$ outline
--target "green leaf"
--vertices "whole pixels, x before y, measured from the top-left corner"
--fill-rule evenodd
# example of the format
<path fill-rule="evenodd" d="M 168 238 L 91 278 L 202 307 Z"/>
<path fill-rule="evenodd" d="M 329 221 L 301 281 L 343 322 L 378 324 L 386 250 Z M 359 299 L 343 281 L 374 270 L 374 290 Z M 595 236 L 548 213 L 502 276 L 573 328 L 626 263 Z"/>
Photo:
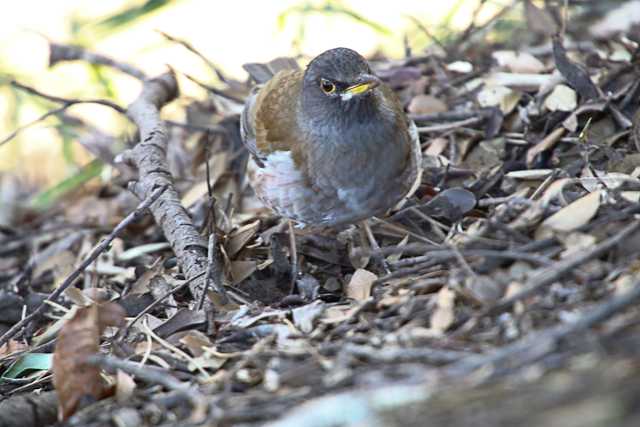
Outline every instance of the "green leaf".
<path fill-rule="evenodd" d="M 325 12 L 332 13 L 338 15 L 343 15 L 348 17 L 354 20 L 359 23 L 367 26 L 382 34 L 388 35 L 392 34 L 390 30 L 382 25 L 368 19 L 356 12 L 351 9 L 335 4 L 327 3 L 324 8 Z"/>
<path fill-rule="evenodd" d="M 278 16 L 277 21 L 278 27 L 281 31 L 284 27 L 287 19 L 292 14 L 299 14 L 303 19 L 300 26 L 304 26 L 304 19 L 307 15 L 314 14 L 337 15 L 342 15 L 359 23 L 367 26 L 382 34 L 389 35 L 393 33 L 390 30 L 382 25 L 368 19 L 362 15 L 345 6 L 340 1 L 330 0 L 323 5 L 317 6 L 305 1 L 300 5 L 289 8 L 284 11 Z"/>
<path fill-rule="evenodd" d="M 139 6 L 134 6 L 112 15 L 103 20 L 96 25 L 106 30 L 115 31 L 119 30 L 135 21 L 161 9 L 166 6 L 180 0 L 147 0 L 145 3 Z"/>
<path fill-rule="evenodd" d="M 100 175 L 103 167 L 103 162 L 97 159 L 91 162 L 82 168 L 75 174 L 67 178 L 50 188 L 36 195 L 30 202 L 30 207 L 36 210 L 46 210 L 56 203 L 62 196 L 78 188 L 90 180 Z"/>
<path fill-rule="evenodd" d="M 15 361 L 4 373 L 0 379 L 17 379 L 25 372 L 34 370 L 41 371 L 45 371 L 51 369 L 52 363 L 53 355 L 49 353 L 28 353 Z"/>

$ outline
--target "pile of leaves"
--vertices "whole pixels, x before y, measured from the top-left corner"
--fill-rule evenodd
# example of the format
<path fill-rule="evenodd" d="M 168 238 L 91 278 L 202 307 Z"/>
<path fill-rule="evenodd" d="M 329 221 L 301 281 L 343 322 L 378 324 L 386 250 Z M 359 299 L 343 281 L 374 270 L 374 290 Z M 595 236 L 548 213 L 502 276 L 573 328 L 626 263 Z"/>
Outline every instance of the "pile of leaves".
<path fill-rule="evenodd" d="M 238 135 L 238 114 L 250 85 L 227 78 L 206 59 L 218 81 L 212 85 L 178 73 L 179 80 L 196 82 L 202 91 L 195 97 L 180 99 L 173 71 L 151 81 L 133 66 L 74 46 L 52 44 L 52 63 L 76 59 L 114 68 L 146 82 L 138 101 L 126 108 L 101 99 L 101 104 L 127 114 L 139 127 L 132 138 L 104 134 L 66 111 L 67 106 L 92 101 L 62 99 L 14 81 L 14 86 L 60 105 L 50 115 L 78 131 L 78 140 L 114 173 L 112 179 L 68 194 L 48 212 L 17 208 L 3 213 L 8 222 L 0 230 L 0 425 L 44 425 L 58 416 L 67 425 L 258 425 L 281 426 L 386 425 L 476 425 L 564 425 L 572 415 L 561 407 L 596 408 L 579 422 L 584 426 L 637 425 L 639 387 L 628 379 L 638 374 L 640 270 L 640 27 L 606 16 L 593 23 L 592 9 L 540 7 L 524 1 L 528 40 L 487 42 L 487 26 L 471 26 L 456 39 L 399 59 L 371 58 L 374 71 L 396 91 L 419 129 L 424 155 L 422 184 L 411 201 L 400 210 L 369 221 L 371 233 L 360 228 L 307 232 L 294 230 L 259 204 L 243 176 L 247 156 Z M 140 147 L 160 136 L 168 145 L 161 153 L 171 178 L 161 182 L 146 166 Z M 153 129 L 137 114 L 150 98 L 158 109 L 178 96 L 179 112 Z M 192 223 L 173 226 L 160 206 L 175 203 Z M 197 272 L 187 257 L 195 251 L 205 257 Z M 632 0 L 609 12 L 614 14 L 639 5 Z M 512 10 L 512 4 L 486 25 L 494 24 Z M 186 245 L 183 227 L 197 231 Z M 165 36 L 198 54 L 189 43 Z"/>

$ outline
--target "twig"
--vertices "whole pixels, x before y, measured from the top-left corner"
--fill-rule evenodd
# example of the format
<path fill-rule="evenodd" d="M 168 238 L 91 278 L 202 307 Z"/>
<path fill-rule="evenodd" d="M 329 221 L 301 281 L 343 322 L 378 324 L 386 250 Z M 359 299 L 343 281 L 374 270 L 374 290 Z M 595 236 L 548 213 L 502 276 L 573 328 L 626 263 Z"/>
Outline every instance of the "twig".
<path fill-rule="evenodd" d="M 132 212 L 120 222 L 106 238 L 100 242 L 74 271 L 66 277 L 59 287 L 54 290 L 34 311 L 12 327 L 0 338 L 0 346 L 6 343 L 9 339 L 13 337 L 24 327 L 36 319 L 41 315 L 51 302 L 55 302 L 62 294 L 99 255 L 107 249 L 113 240 L 121 234 L 128 225 L 142 216 L 145 212 L 165 191 L 168 187 L 164 186 L 158 188 L 153 192 Z"/>
<path fill-rule="evenodd" d="M 188 42 L 182 39 L 177 38 L 170 35 L 162 31 L 158 31 L 163 37 L 170 41 L 181 45 L 189 51 L 197 56 L 206 63 L 211 70 L 218 78 L 221 82 L 227 83 L 228 79 L 214 63 L 196 49 Z"/>
<path fill-rule="evenodd" d="M 103 99 L 86 99 L 64 98 L 46 94 L 14 80 L 10 82 L 11 86 L 24 91 L 28 93 L 50 101 L 63 104 L 60 107 L 50 110 L 28 123 L 16 129 L 0 141 L 0 147 L 15 138 L 19 134 L 28 128 L 38 123 L 43 121 L 49 117 L 60 114 L 72 106 L 79 104 L 95 104 L 109 107 L 120 113 L 124 114 L 126 110 L 111 101 Z"/>
<path fill-rule="evenodd" d="M 478 33 L 486 33 L 491 30 L 500 18 L 501 18 L 518 4 L 522 0 L 514 0 L 509 4 L 505 6 L 495 14 L 481 27 L 476 27 L 476 20 L 479 15 L 481 10 L 487 2 L 486 0 L 481 0 L 478 6 L 473 13 L 473 17 L 470 23 L 456 43 L 456 47 L 459 53 L 465 51 L 470 40 L 474 36 Z"/>
<path fill-rule="evenodd" d="M 443 365 L 459 361 L 470 354 L 466 352 L 428 348 L 409 348 L 405 347 L 389 348 L 378 348 L 371 346 L 346 343 L 340 352 L 356 358 L 373 363 L 389 363 L 393 364 L 414 363 L 421 363 L 433 365 Z"/>
<path fill-rule="evenodd" d="M 125 109 L 112 101 L 104 99 L 87 99 L 65 98 L 52 95 L 46 94 L 32 87 L 23 84 L 17 81 L 13 80 L 10 83 L 11 86 L 24 91 L 28 93 L 56 103 L 67 104 L 71 105 L 83 103 L 96 104 L 109 107 L 122 114 L 126 113 Z"/>
<path fill-rule="evenodd" d="M 448 47 L 437 37 L 429 31 L 427 27 L 423 25 L 421 21 L 414 17 L 409 15 L 406 15 L 425 35 L 444 51 L 444 52 L 448 52 Z"/>
<path fill-rule="evenodd" d="M 445 131 L 452 130 L 463 127 L 470 126 L 481 123 L 485 120 L 483 117 L 473 117 L 461 121 L 443 124 L 422 127 L 418 127 L 417 129 L 419 133 L 437 132 L 441 132 Z"/>
<path fill-rule="evenodd" d="M 32 95 L 38 96 L 47 100 L 61 104 L 69 104 L 68 106 L 76 104 L 96 104 L 111 108 L 122 114 L 126 113 L 126 110 L 114 102 L 107 99 L 87 99 L 65 98 L 53 95 L 49 95 L 31 87 L 14 80 L 12 80 L 10 85 L 16 88 L 24 91 Z"/>
<path fill-rule="evenodd" d="M 105 99 L 88 99 L 64 98 L 52 95 L 46 94 L 36 89 L 13 80 L 9 84 L 16 89 L 22 90 L 30 94 L 47 100 L 53 102 L 62 104 L 60 107 L 50 110 L 28 123 L 16 129 L 0 141 L 0 147 L 15 138 L 19 134 L 28 128 L 48 118 L 62 113 L 72 106 L 79 104 L 94 104 L 106 106 L 113 109 L 119 113 L 125 114 L 126 110 L 113 102 Z"/>
<path fill-rule="evenodd" d="M 90 52 L 80 46 L 66 45 L 50 42 L 49 45 L 50 49 L 49 66 L 51 67 L 59 62 L 66 61 L 82 60 L 95 65 L 104 65 L 118 70 L 139 80 L 145 80 L 147 77 L 145 73 L 137 68 L 129 64 L 117 61 L 107 56 L 100 54 Z"/>
<path fill-rule="evenodd" d="M 45 113 L 39 117 L 28 123 L 16 129 L 0 141 L 0 147 L 15 138 L 19 134 L 23 131 L 32 126 L 48 118 L 48 117 L 56 115 L 66 110 L 70 105 L 63 105 L 63 106 L 49 111 Z"/>
<path fill-rule="evenodd" d="M 447 111 L 449 112 L 444 112 L 428 114 L 409 114 L 409 118 L 417 122 L 430 122 L 453 121 L 458 121 L 480 116 L 482 112 L 478 111 Z"/>
<path fill-rule="evenodd" d="M 446 260 L 454 259 L 456 256 L 452 249 L 445 248 L 438 246 L 415 243 L 411 243 L 403 246 L 396 246 L 381 248 L 377 250 L 367 251 L 356 250 L 355 254 L 358 256 L 363 255 L 369 255 L 373 256 L 378 255 L 386 256 L 401 253 L 405 254 L 410 253 L 428 253 L 425 255 L 401 260 L 391 263 L 393 267 L 412 265 L 422 262 L 435 259 Z M 529 253 L 521 250 L 501 250 L 479 249 L 463 249 L 458 249 L 463 256 L 469 256 L 490 257 L 525 261 L 544 266 L 552 265 L 551 260 L 546 257 Z"/>
<path fill-rule="evenodd" d="M 211 285 L 211 269 L 214 262 L 214 255 L 215 251 L 216 237 L 215 232 L 210 232 L 208 237 L 207 256 L 207 266 L 205 274 L 205 286 L 203 291 L 198 302 L 197 311 L 202 310 L 204 303 L 206 294 Z"/>
<path fill-rule="evenodd" d="M 228 131 L 223 126 L 217 125 L 209 126 L 197 125 L 188 123 L 184 123 L 171 120 L 165 120 L 166 124 L 171 127 L 177 127 L 185 129 L 190 131 L 201 132 L 207 132 L 213 134 L 222 134 L 227 135 Z"/>
<path fill-rule="evenodd" d="M 401 237 L 407 235 L 407 234 L 412 237 L 420 241 L 433 246 L 438 246 L 438 244 L 423 236 L 391 222 L 381 218 L 373 217 L 369 219 L 380 225 L 381 228 L 385 228 L 391 231 L 397 232 Z"/>
<path fill-rule="evenodd" d="M 199 86 L 204 89 L 214 94 L 235 102 L 239 104 L 244 104 L 244 100 L 240 98 L 234 96 L 210 85 L 205 84 L 194 77 L 190 75 L 182 73 L 185 77 Z"/>

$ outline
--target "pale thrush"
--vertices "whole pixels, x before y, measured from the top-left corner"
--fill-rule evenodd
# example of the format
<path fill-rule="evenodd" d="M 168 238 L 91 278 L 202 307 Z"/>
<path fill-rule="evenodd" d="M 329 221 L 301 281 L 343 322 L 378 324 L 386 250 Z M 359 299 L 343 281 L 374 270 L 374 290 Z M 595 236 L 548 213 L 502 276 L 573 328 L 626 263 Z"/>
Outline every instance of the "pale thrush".
<path fill-rule="evenodd" d="M 374 74 L 366 60 L 355 51 L 345 48 L 335 48 L 322 53 L 310 62 L 305 70 L 301 70 L 293 60 L 282 58 L 266 64 L 246 64 L 245 68 L 258 84 L 246 102 L 241 121 L 241 131 L 244 142 L 251 154 L 249 169 L 250 182 L 260 200 L 277 213 L 304 226 L 339 227 L 384 213 L 412 194 L 419 182 L 421 174 L 421 150 L 415 125 L 408 119 L 396 94 Z"/>

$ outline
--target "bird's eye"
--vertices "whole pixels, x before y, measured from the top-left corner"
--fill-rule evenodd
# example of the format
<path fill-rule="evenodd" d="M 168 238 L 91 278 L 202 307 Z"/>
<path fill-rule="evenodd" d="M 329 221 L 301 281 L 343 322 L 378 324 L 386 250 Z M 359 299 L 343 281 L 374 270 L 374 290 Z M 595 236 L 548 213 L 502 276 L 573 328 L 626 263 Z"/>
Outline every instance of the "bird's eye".
<path fill-rule="evenodd" d="M 321 79 L 320 82 L 320 86 L 322 90 L 325 94 L 330 94 L 334 92 L 335 92 L 336 88 L 334 84 L 330 81 L 326 79 Z"/>

